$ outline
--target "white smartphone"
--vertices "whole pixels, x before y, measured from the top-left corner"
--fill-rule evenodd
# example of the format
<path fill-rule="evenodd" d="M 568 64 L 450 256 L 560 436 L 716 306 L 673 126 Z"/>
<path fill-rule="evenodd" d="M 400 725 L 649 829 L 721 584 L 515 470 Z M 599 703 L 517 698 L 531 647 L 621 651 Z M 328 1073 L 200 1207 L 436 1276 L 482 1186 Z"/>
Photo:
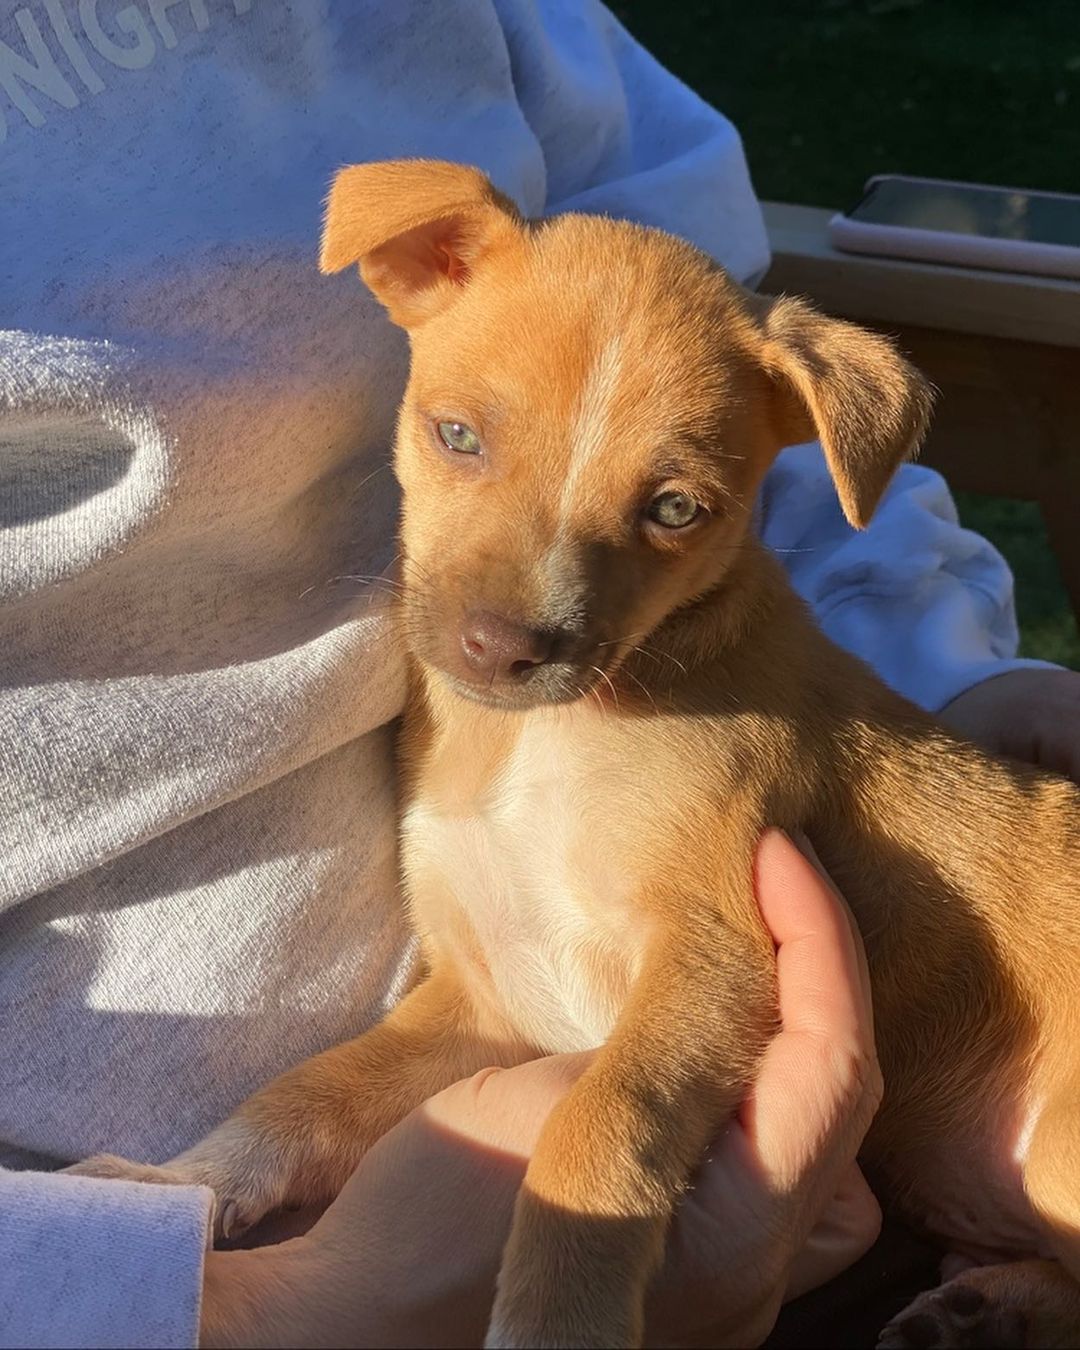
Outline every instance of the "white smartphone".
<path fill-rule="evenodd" d="M 846 251 L 1008 271 L 1080 279 L 1080 196 L 895 175 L 879 175 L 868 180 L 862 199 L 847 213 L 834 215 L 829 223 L 829 238 L 834 247 Z"/>

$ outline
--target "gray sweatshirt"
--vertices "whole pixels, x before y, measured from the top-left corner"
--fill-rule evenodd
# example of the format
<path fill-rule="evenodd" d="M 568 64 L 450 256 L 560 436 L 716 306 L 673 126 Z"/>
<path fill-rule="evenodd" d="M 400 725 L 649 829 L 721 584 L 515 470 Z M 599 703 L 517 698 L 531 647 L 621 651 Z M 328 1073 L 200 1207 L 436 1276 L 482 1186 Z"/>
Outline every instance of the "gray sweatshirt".
<path fill-rule="evenodd" d="M 334 169 L 348 162 L 417 154 L 478 163 L 529 215 L 578 208 L 629 217 L 681 233 L 747 280 L 768 264 L 765 236 L 736 131 L 645 54 L 594 0 L 133 0 L 0 0 L 0 410 L 0 1162 L 0 1345 L 194 1345 L 209 1195 L 196 1188 L 155 1189 L 49 1175 L 48 1168 L 103 1149 L 157 1162 L 186 1147 L 279 1069 L 371 1025 L 411 976 L 411 949 L 396 894 L 390 727 L 403 699 L 400 655 L 381 589 L 367 583 L 394 555 L 395 491 L 387 459 L 406 346 L 352 274 L 322 279 L 314 268 L 322 199 Z M 961 530 L 940 479 L 914 468 L 897 479 L 876 527 L 857 537 L 844 525 L 816 445 L 786 451 L 765 489 L 762 527 L 828 629 L 914 698 L 935 707 L 1016 655 L 1008 570 L 984 542 Z"/>

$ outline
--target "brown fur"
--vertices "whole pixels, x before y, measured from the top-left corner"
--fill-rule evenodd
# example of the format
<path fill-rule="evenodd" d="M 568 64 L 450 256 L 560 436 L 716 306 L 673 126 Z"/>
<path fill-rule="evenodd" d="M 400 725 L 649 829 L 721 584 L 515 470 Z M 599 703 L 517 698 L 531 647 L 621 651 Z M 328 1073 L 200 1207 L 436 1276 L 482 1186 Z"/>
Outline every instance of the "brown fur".
<path fill-rule="evenodd" d="M 754 845 L 767 824 L 806 831 L 856 913 L 869 954 L 886 1097 L 865 1151 L 895 1195 L 946 1233 L 953 1219 L 934 1214 L 936 1180 L 966 1166 L 980 1195 L 987 1149 L 1010 1147 L 1036 1104 L 1020 1164 L 1032 1218 L 1031 1253 L 1060 1260 L 1010 1267 L 1002 1289 L 1020 1287 L 1062 1345 L 1080 1332 L 1072 1277 L 1080 1278 L 1080 1109 L 1075 1091 L 1080 913 L 1080 794 L 1064 781 L 992 759 L 908 705 L 822 635 L 750 529 L 751 503 L 779 447 L 819 434 L 848 519 L 865 525 L 895 468 L 922 436 L 930 404 L 925 385 L 884 340 L 816 314 L 800 302 L 749 297 L 686 243 L 630 225 L 579 216 L 526 224 L 475 170 L 420 161 L 346 169 L 331 194 L 322 263 L 331 270 L 359 261 L 364 277 L 410 334 L 413 369 L 401 410 L 396 465 L 403 488 L 404 618 L 414 680 L 402 743 L 405 874 L 431 973 L 381 1027 L 282 1076 L 160 1176 L 208 1181 L 223 1199 L 222 1224 L 245 1225 L 276 1204 L 331 1196 L 370 1143 L 430 1093 L 472 1070 L 561 1048 L 558 1014 L 499 981 L 505 946 L 554 886 L 555 925 L 584 924 L 571 946 L 596 1007 L 622 1007 L 592 1066 L 549 1121 L 523 1186 L 500 1280 L 490 1345 L 610 1346 L 640 1343 L 643 1295 L 678 1195 L 713 1131 L 742 1099 L 775 1023 L 774 962 L 751 889 Z M 469 683 L 460 656 L 462 617 L 478 607 L 557 634 L 557 656 L 512 688 L 485 690 Z M 495 861 L 535 829 L 559 883 L 523 868 L 497 906 L 483 908 L 484 867 L 463 880 L 441 839 L 462 828 Z M 709 512 L 686 530 L 665 533 L 642 520 L 642 506 L 663 486 L 690 492 Z M 485 445 L 482 459 L 440 450 L 432 423 L 467 422 Z"/>

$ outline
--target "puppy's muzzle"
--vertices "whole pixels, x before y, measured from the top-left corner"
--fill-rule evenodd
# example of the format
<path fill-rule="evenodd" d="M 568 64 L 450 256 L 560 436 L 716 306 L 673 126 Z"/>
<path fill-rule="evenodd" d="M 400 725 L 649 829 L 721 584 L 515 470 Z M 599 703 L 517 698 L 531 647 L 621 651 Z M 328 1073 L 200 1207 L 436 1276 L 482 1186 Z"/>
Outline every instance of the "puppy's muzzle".
<path fill-rule="evenodd" d="M 554 656 L 558 645 L 558 634 L 525 626 L 505 616 L 488 611 L 470 611 L 463 619 L 460 630 L 460 646 L 463 660 L 459 674 L 462 678 L 488 687 L 520 684 Z"/>

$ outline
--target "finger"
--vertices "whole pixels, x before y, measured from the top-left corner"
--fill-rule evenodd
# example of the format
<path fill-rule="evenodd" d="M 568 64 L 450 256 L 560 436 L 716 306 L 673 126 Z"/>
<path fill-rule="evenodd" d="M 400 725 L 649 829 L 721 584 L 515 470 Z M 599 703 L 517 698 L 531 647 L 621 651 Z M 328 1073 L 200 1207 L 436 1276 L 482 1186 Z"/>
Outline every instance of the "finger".
<path fill-rule="evenodd" d="M 839 906 L 847 921 L 853 937 L 858 965 L 861 988 L 872 1019 L 873 1011 L 870 976 L 861 934 L 853 912 L 826 869 L 809 838 L 800 831 L 790 836 L 794 844 L 815 869 Z"/>
<path fill-rule="evenodd" d="M 757 1080 L 740 1118 L 764 1169 L 780 1186 L 793 1189 L 803 1184 L 805 1176 L 831 1156 L 841 1166 L 853 1157 L 877 1105 L 881 1085 L 874 1050 L 869 992 L 860 974 L 858 938 L 833 890 L 786 836 L 770 830 L 762 839 L 757 858 L 757 892 L 762 914 L 776 942 L 781 1030 L 766 1051 Z M 828 1173 L 822 1173 L 818 1185 L 832 1185 Z"/>
<path fill-rule="evenodd" d="M 428 1100 L 421 1109 L 428 1120 L 461 1138 L 482 1147 L 525 1159 L 531 1155 L 550 1112 L 573 1086 L 592 1060 L 592 1054 L 581 1053 L 546 1057 L 509 1068 L 488 1068 L 443 1090 Z"/>
<path fill-rule="evenodd" d="M 1017 739 L 1007 731 L 1002 733 L 1002 752 L 1013 758 L 1037 765 L 1047 770 L 1080 782 L 1080 727 L 1068 725 L 1064 717 L 1060 721 L 1048 726 L 1040 720 L 1023 739 Z"/>
<path fill-rule="evenodd" d="M 857 1035 L 866 1027 L 873 1035 L 869 977 L 854 921 L 832 884 L 782 831 L 768 830 L 759 843 L 754 878 L 759 907 L 776 945 L 781 1020 L 785 1032 L 806 1031 L 827 1035 Z"/>
<path fill-rule="evenodd" d="M 790 1301 L 838 1276 L 869 1250 L 880 1235 L 882 1217 L 880 1207 L 857 1165 L 853 1163 L 843 1174 L 834 1194 L 790 1266 L 784 1302 Z"/>
<path fill-rule="evenodd" d="M 836 1045 L 818 1035 L 780 1033 L 766 1053 L 756 1083 L 740 1115 L 741 1124 L 760 1167 L 774 1193 L 802 1194 L 812 1210 L 815 1196 L 823 1203 L 839 1169 L 855 1159 L 881 1099 L 880 1073 L 873 1055 L 853 1045 Z"/>

